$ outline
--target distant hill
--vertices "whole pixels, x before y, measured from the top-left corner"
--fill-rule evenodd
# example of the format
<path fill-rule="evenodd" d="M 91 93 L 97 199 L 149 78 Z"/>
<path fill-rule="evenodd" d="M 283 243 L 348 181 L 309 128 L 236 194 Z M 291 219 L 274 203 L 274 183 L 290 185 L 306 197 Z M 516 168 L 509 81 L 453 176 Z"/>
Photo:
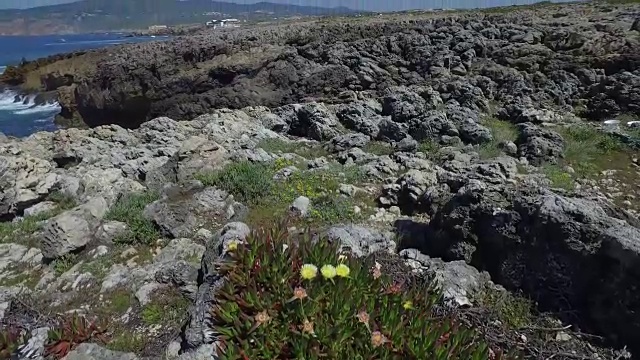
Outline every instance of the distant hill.
<path fill-rule="evenodd" d="M 330 15 L 355 13 L 351 9 L 343 7 L 328 8 L 279 4 L 264 2 L 253 4 L 240 4 L 207 0 L 84 0 L 79 2 L 20 10 L 0 10 L 0 33 L 5 35 L 18 34 L 67 33 L 145 28 L 155 24 L 170 25 L 193 23 L 203 23 L 209 20 L 232 17 L 242 20 L 250 20 L 279 17 Z"/>

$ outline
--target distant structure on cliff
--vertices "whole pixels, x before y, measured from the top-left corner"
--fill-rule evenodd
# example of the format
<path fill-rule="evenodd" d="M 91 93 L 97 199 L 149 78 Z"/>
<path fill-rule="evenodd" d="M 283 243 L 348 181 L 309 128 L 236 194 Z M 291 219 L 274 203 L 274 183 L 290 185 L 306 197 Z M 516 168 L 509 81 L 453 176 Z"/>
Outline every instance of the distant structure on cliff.
<path fill-rule="evenodd" d="M 148 31 L 153 34 L 155 34 L 166 33 L 169 29 L 170 28 L 166 25 L 153 25 L 148 27 Z"/>
<path fill-rule="evenodd" d="M 230 19 L 217 20 L 213 20 L 206 22 L 206 26 L 213 27 L 214 29 L 217 28 L 222 28 L 239 27 L 240 25 L 240 20 L 234 18 L 230 18 Z"/>

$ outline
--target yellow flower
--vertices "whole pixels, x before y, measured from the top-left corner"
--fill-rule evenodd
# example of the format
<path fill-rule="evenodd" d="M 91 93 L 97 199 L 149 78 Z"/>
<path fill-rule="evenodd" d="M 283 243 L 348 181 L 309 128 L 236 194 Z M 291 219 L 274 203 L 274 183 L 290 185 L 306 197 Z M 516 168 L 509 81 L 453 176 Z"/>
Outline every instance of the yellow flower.
<path fill-rule="evenodd" d="M 233 251 L 237 250 L 238 246 L 238 245 L 237 241 L 230 241 L 228 245 L 228 251 Z"/>
<path fill-rule="evenodd" d="M 309 264 L 304 264 L 300 270 L 300 274 L 303 279 L 308 280 L 315 278 L 317 275 L 318 269 L 315 265 Z"/>
<path fill-rule="evenodd" d="M 336 269 L 334 266 L 330 265 L 324 265 L 320 270 L 323 277 L 327 279 L 333 279 L 337 274 Z"/>
<path fill-rule="evenodd" d="M 413 305 L 412 301 L 406 301 L 405 303 L 404 301 L 403 308 L 406 310 L 413 309 Z"/>
<path fill-rule="evenodd" d="M 350 273 L 350 270 L 348 266 L 344 264 L 340 264 L 335 268 L 337 276 L 342 277 L 348 277 Z"/>

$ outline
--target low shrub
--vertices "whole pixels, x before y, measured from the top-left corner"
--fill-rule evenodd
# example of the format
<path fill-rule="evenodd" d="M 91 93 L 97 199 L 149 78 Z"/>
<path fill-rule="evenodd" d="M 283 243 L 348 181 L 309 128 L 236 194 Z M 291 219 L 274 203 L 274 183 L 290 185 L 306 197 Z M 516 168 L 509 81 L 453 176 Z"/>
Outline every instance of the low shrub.
<path fill-rule="evenodd" d="M 219 359 L 455 359 L 474 360 L 507 358 L 499 349 L 491 349 L 475 331 L 464 326 L 452 316 L 443 316 L 437 311 L 442 295 L 434 288 L 409 287 L 392 279 L 373 258 L 356 259 L 347 254 L 339 254 L 337 245 L 321 240 L 312 243 L 309 236 L 299 239 L 290 238 L 284 224 L 273 229 L 256 231 L 242 244 L 230 243 L 228 260 L 220 264 L 220 274 L 229 280 L 213 295 L 218 301 L 211 311 L 215 332 L 221 335 L 222 345 L 218 351 Z"/>
<path fill-rule="evenodd" d="M 250 223 L 264 225 L 269 224 L 286 214 L 288 208 L 297 197 L 302 196 L 308 197 L 311 201 L 311 208 L 307 222 L 326 222 L 353 219 L 355 215 L 351 199 L 341 198 L 337 194 L 341 182 L 350 183 L 358 182 L 363 180 L 363 175 L 357 167 L 350 167 L 332 166 L 324 170 L 294 172 L 286 179 L 274 180 L 274 175 L 279 170 L 289 165 L 286 161 L 277 161 L 270 164 L 244 162 L 234 163 L 215 173 L 197 175 L 198 179 L 208 186 L 215 186 L 232 194 L 241 201 L 251 206 Z"/>
<path fill-rule="evenodd" d="M 152 222 L 143 216 L 143 212 L 146 206 L 159 198 L 158 194 L 154 192 L 142 192 L 129 194 L 121 197 L 107 214 L 105 219 L 119 221 L 127 224 L 129 229 L 129 233 L 118 237 L 114 241 L 115 243 L 128 244 L 150 244 L 159 237 L 159 232 Z"/>
<path fill-rule="evenodd" d="M 273 176 L 275 170 L 267 164 L 244 161 L 227 165 L 223 170 L 213 173 L 200 175 L 196 177 L 206 185 L 212 185 L 231 193 L 241 202 L 249 203 L 253 203 L 270 192 L 274 184 Z"/>
<path fill-rule="evenodd" d="M 481 158 L 486 159 L 494 158 L 502 154 L 504 152 L 500 147 L 502 143 L 509 142 L 515 142 L 518 137 L 518 131 L 516 126 L 509 122 L 497 119 L 493 117 L 488 117 L 482 120 L 482 124 L 491 130 L 492 136 L 492 140 L 479 146 L 479 154 Z"/>

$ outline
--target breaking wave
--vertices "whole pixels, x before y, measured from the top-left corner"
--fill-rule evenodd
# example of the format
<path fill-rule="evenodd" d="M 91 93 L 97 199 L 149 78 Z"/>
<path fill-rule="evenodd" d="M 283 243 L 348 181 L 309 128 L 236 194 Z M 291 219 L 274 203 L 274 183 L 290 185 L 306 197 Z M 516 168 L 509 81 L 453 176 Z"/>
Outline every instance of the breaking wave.
<path fill-rule="evenodd" d="M 12 91 L 5 90 L 4 92 L 0 93 L 0 111 L 9 111 L 16 115 L 24 115 L 40 113 L 51 113 L 60 111 L 60 105 L 56 102 L 41 104 L 36 104 L 35 101 L 36 95 L 19 95 Z"/>

